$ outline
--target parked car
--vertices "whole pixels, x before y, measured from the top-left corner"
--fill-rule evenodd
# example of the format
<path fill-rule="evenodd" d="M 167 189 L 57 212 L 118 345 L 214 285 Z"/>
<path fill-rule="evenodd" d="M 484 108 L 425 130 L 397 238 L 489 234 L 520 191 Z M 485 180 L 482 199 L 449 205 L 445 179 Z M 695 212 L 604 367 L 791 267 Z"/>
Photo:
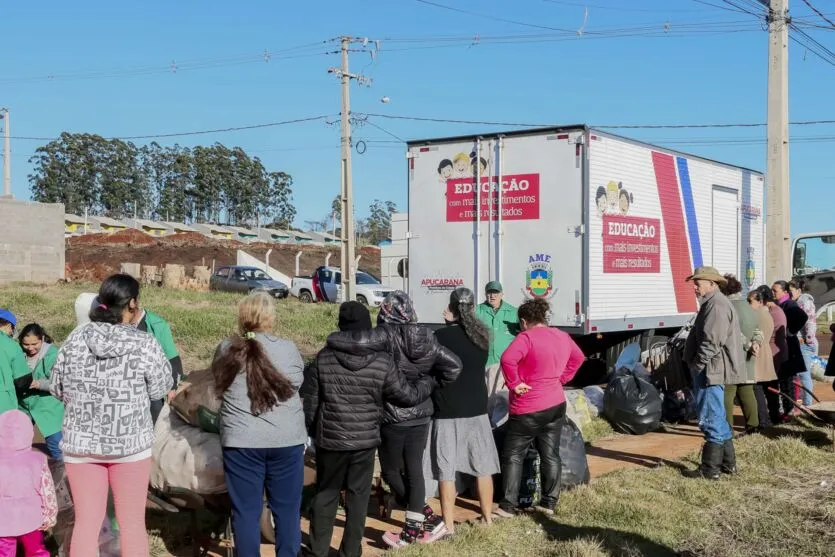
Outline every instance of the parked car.
<path fill-rule="evenodd" d="M 262 270 L 255 267 L 241 266 L 226 266 L 218 269 L 210 280 L 210 290 L 218 291 L 248 293 L 253 291 L 262 290 L 268 292 L 274 297 L 280 299 L 287 298 L 289 294 L 289 288 L 283 283 L 273 279 Z"/>
<path fill-rule="evenodd" d="M 290 293 L 301 301 L 307 303 L 321 301 L 335 303 L 341 299 L 341 273 L 339 268 L 329 267 L 319 267 L 312 277 L 296 277 L 292 279 Z M 357 271 L 356 276 L 356 299 L 361 303 L 379 308 L 386 295 L 395 289 L 383 285 L 373 276 L 363 271 Z"/>

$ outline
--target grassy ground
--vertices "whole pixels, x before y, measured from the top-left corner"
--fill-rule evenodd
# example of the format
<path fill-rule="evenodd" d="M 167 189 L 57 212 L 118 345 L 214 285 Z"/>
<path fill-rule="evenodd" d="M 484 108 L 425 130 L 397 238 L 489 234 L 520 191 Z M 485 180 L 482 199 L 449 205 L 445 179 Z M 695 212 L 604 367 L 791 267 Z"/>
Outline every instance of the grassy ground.
<path fill-rule="evenodd" d="M 555 556 L 573 557 L 632 556 L 776 557 L 832 555 L 835 539 L 835 458 L 828 446 L 827 432 L 804 425 L 778 430 L 783 436 L 774 440 L 759 435 L 740 440 L 737 445 L 741 474 L 716 483 L 682 478 L 678 469 L 672 465 L 653 470 L 639 469 L 624 470 L 604 476 L 591 484 L 563 494 L 557 517 L 532 515 L 497 523 L 489 528 L 475 526 L 459 528 L 456 540 L 426 547 L 412 548 L 401 553 L 406 557 L 500 557 Z"/>
<path fill-rule="evenodd" d="M 683 479 L 676 467 L 622 470 L 596 480 L 590 485 L 564 494 L 556 517 L 527 516 L 498 523 L 489 528 L 460 526 L 456 540 L 405 550 L 403 556 L 491 557 L 562 556 L 568 557 L 633 556 L 775 557 L 832 555 L 835 544 L 835 456 L 829 451 L 827 431 L 804 424 L 779 428 L 780 439 L 753 436 L 737 443 L 741 474 L 715 483 Z M 150 288 L 143 291 L 142 303 L 169 319 L 188 371 L 206 366 L 218 341 L 234 330 L 237 295 L 172 291 Z M 12 309 L 23 323 L 38 320 L 60 343 L 74 327 L 74 301 L 79 292 L 94 290 L 94 286 L 76 284 L 57 286 L 17 285 L 0 289 L 0 306 Z M 322 304 L 304 306 L 292 300 L 278 302 L 277 333 L 295 340 L 305 355 L 313 355 L 336 325 L 336 306 Z M 148 519 L 153 555 L 163 557 L 189 547 L 186 517 L 150 513 Z M 584 432 L 589 443 L 613 434 L 607 422 L 597 418 Z"/>
<path fill-rule="evenodd" d="M 203 368 L 208 364 L 219 341 L 236 329 L 236 304 L 242 297 L 236 294 L 175 291 L 158 288 L 147 288 L 142 291 L 141 302 L 147 308 L 160 314 L 170 322 L 187 371 Z M 96 292 L 98 285 L 82 284 L 48 286 L 16 285 L 0 289 L 0 307 L 11 309 L 18 318 L 20 327 L 34 320 L 44 326 L 57 342 L 62 342 L 75 326 L 74 300 L 80 292 Z M 310 357 L 323 346 L 327 335 L 336 328 L 337 306 L 333 304 L 304 305 L 293 299 L 277 301 L 277 333 L 296 342 L 304 356 Z"/>

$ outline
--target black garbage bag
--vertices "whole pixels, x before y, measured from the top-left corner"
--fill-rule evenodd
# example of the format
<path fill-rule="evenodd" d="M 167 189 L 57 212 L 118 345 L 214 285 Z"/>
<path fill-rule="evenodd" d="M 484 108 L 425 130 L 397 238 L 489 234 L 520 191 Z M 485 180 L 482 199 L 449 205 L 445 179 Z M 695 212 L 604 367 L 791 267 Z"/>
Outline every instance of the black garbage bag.
<path fill-rule="evenodd" d="M 563 490 L 590 483 L 590 472 L 585 447 L 585 442 L 580 429 L 571 419 L 566 418 L 563 425 L 560 442 L 560 454 L 562 466 L 561 486 Z"/>
<path fill-rule="evenodd" d="M 614 377 L 607 387 L 604 393 L 604 416 L 618 432 L 640 435 L 653 431 L 659 427 L 662 415 L 662 398 L 657 389 L 649 382 L 635 374 L 627 372 Z"/>

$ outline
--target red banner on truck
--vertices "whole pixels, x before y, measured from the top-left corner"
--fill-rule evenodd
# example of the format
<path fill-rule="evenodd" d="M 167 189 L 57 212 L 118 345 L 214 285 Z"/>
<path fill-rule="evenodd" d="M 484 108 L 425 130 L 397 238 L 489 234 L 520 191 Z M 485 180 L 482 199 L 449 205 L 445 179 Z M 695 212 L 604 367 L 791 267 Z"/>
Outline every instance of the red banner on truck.
<path fill-rule="evenodd" d="M 503 175 L 501 187 L 499 187 L 498 177 L 482 177 L 480 188 L 480 210 L 476 207 L 479 195 L 475 188 L 476 178 L 456 178 L 447 180 L 446 203 L 447 222 L 474 222 L 480 211 L 480 220 L 498 220 L 499 210 L 499 195 L 501 195 L 501 206 L 502 220 L 538 220 L 540 215 L 540 185 L 539 174 Z"/>
<path fill-rule="evenodd" d="M 630 216 L 606 215 L 603 218 L 603 243 L 604 273 L 660 273 L 660 253 L 661 249 L 660 240 L 662 231 L 660 219 L 654 219 Z"/>

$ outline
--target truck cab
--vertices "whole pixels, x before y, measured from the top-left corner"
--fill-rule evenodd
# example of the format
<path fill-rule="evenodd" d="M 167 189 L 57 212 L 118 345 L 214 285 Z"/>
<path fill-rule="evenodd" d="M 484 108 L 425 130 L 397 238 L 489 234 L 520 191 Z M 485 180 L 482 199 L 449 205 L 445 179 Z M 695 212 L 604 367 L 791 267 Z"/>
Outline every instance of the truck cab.
<path fill-rule="evenodd" d="M 795 278 L 804 278 L 808 283 L 808 291 L 813 296 L 817 310 L 821 312 L 825 307 L 835 303 L 835 231 L 829 232 L 805 234 L 796 237 L 793 243 L 792 258 L 792 270 Z"/>

